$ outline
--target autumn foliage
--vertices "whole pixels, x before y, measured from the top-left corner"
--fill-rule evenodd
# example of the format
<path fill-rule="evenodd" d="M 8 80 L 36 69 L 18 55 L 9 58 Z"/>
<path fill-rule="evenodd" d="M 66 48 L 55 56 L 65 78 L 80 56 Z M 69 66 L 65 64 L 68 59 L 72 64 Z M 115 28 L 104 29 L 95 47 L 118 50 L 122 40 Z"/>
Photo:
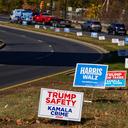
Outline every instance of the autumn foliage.
<path fill-rule="evenodd" d="M 101 20 L 105 22 L 111 22 L 115 21 L 127 23 L 128 17 L 128 4 L 127 0 L 52 0 L 55 3 L 52 5 L 56 6 L 54 8 L 54 14 L 60 15 L 64 11 L 65 7 L 72 7 L 74 12 L 75 12 L 76 8 L 82 8 L 85 10 L 82 15 L 81 19 L 79 17 L 79 20 L 83 19 L 96 19 Z M 34 10 L 38 8 L 40 4 L 41 0 L 0 0 L 0 13 L 2 12 L 10 13 L 12 9 L 19 8 L 30 9 Z M 45 5 L 49 5 L 50 8 L 50 4 L 51 0 L 46 0 L 45 1 Z M 67 1 L 67 4 L 65 4 L 65 1 Z M 109 1 L 108 5 L 107 2 L 107 1 Z"/>

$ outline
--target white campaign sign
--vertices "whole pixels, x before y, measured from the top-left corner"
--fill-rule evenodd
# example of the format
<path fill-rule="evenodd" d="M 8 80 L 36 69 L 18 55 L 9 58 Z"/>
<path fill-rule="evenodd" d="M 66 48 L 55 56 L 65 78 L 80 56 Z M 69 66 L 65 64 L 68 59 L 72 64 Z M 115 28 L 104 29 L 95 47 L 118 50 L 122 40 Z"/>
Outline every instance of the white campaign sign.
<path fill-rule="evenodd" d="M 60 28 L 55 28 L 55 32 L 60 32 Z"/>
<path fill-rule="evenodd" d="M 40 28 L 40 25 L 35 25 L 35 28 L 38 29 Z"/>
<path fill-rule="evenodd" d="M 98 33 L 96 32 L 91 32 L 91 37 L 96 38 L 98 37 Z"/>
<path fill-rule="evenodd" d="M 23 21 L 22 24 L 23 25 L 27 26 L 25 25 L 27 25 L 27 21 Z"/>
<path fill-rule="evenodd" d="M 81 32 L 77 32 L 76 35 L 79 36 L 83 36 L 83 33 Z"/>
<path fill-rule="evenodd" d="M 63 90 L 59 90 L 51 89 L 41 88 L 40 99 L 39 105 L 38 116 L 41 117 L 49 118 L 63 120 L 77 121 L 81 121 L 81 116 L 83 101 L 83 97 L 84 93 L 80 92 L 76 92 Z"/>
<path fill-rule="evenodd" d="M 105 36 L 99 36 L 99 40 L 105 40 Z"/>
<path fill-rule="evenodd" d="M 112 43 L 114 43 L 118 44 L 119 43 L 119 39 L 117 38 L 112 38 Z"/>
<path fill-rule="evenodd" d="M 118 46 L 125 46 L 125 42 L 122 40 L 118 42 Z"/>
<path fill-rule="evenodd" d="M 72 7 L 68 7 L 68 11 L 71 12 L 72 11 Z"/>
<path fill-rule="evenodd" d="M 64 32 L 65 32 L 69 33 L 70 31 L 70 29 L 68 28 L 64 28 Z"/>
<path fill-rule="evenodd" d="M 125 68 L 128 69 L 128 58 L 125 58 Z"/>
<path fill-rule="evenodd" d="M 45 26 L 42 27 L 44 28 L 42 29 L 47 30 L 47 27 Z"/>

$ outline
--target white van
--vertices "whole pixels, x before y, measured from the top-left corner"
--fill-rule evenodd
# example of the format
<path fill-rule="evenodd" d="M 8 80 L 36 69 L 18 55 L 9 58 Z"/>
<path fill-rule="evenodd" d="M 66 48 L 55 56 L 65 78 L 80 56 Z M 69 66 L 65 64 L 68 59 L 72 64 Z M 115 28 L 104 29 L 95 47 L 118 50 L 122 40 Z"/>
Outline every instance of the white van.
<path fill-rule="evenodd" d="M 18 22 L 18 21 L 21 17 L 22 16 L 22 12 L 26 10 L 22 9 L 16 9 L 14 10 L 13 10 L 10 16 L 10 22 Z"/>

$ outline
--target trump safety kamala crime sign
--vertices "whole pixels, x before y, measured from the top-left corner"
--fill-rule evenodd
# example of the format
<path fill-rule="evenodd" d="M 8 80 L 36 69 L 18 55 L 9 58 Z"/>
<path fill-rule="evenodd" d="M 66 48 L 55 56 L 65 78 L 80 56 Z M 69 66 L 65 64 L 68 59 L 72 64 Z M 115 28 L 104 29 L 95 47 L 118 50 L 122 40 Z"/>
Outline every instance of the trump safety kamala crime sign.
<path fill-rule="evenodd" d="M 81 114 L 83 102 L 83 97 L 84 93 L 80 92 L 76 92 L 63 90 L 59 90 L 51 89 L 41 88 L 40 98 L 38 114 L 39 117 L 44 117 L 48 118 L 64 120 L 77 121 L 81 121 Z"/>
<path fill-rule="evenodd" d="M 105 88 L 106 75 L 107 73 L 108 67 L 107 65 L 95 64 L 88 64 L 78 63 L 76 67 L 74 80 L 73 85 L 75 87 L 81 87 L 96 88 Z"/>
<path fill-rule="evenodd" d="M 104 86 L 109 87 L 125 87 L 126 85 L 126 73 L 128 72 L 124 71 L 108 71 L 107 76 L 106 85 Z"/>

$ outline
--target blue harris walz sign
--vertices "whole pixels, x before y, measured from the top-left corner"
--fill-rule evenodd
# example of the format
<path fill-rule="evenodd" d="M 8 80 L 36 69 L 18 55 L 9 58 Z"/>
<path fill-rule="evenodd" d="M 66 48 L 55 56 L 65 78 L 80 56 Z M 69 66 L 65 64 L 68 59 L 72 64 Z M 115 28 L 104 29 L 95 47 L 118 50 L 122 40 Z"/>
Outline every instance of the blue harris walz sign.
<path fill-rule="evenodd" d="M 107 65 L 91 64 L 86 64 L 78 63 L 76 67 L 74 80 L 73 85 L 75 87 L 81 87 L 96 88 L 105 88 L 106 77 L 107 73 L 108 67 Z"/>
<path fill-rule="evenodd" d="M 125 40 L 125 44 L 128 44 L 128 37 L 125 37 L 124 42 Z"/>

